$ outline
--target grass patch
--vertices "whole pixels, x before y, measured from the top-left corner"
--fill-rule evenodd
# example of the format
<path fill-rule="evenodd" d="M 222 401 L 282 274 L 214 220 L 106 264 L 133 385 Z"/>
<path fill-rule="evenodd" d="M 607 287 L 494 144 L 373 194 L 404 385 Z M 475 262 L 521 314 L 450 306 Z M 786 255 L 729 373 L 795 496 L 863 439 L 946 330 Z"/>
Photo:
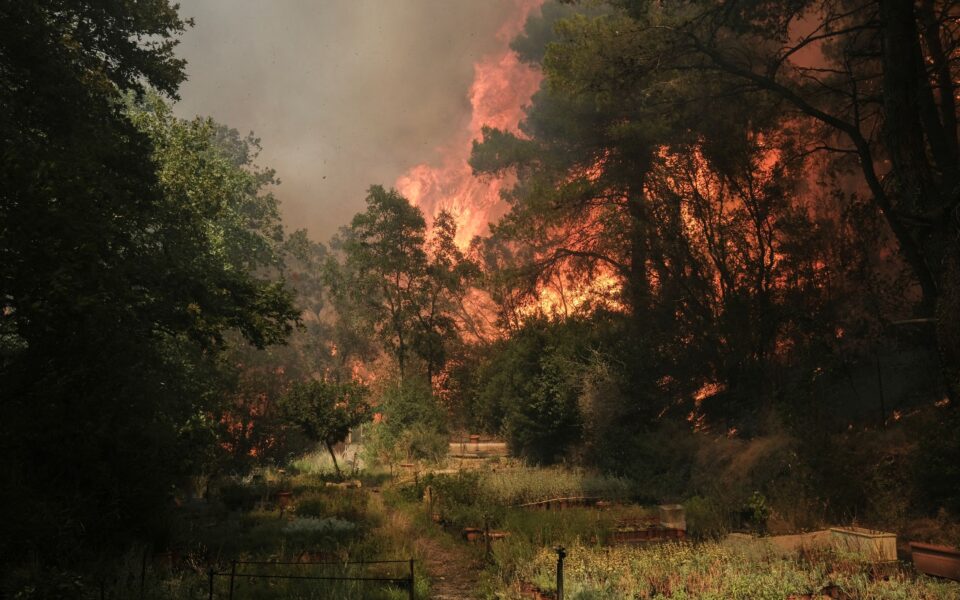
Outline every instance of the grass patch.
<path fill-rule="evenodd" d="M 767 555 L 758 559 L 715 542 L 696 544 L 663 544 L 643 548 L 625 547 L 606 548 L 580 544 L 569 546 L 565 566 L 565 592 L 568 597 L 600 600 L 628 598 L 661 598 L 717 600 L 782 600 L 793 595 L 817 594 L 833 585 L 851 598 L 945 600 L 960 597 L 960 584 L 921 577 L 915 578 L 899 569 L 880 577 L 877 566 L 853 556 L 835 552 L 824 552 L 815 556 L 793 557 Z M 506 598 L 519 598 L 517 580 L 532 582 L 546 590 L 555 590 L 556 555 L 550 548 L 541 548 L 526 562 L 520 565 L 512 582 L 501 591 Z"/>

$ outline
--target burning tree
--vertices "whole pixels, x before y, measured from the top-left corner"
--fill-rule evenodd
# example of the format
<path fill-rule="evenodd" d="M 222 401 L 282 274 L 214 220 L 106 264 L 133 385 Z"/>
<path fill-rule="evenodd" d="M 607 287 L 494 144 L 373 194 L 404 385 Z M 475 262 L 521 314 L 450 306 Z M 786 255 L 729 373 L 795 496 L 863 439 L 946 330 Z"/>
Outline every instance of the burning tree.
<path fill-rule="evenodd" d="M 736 404 L 783 393 L 771 368 L 805 352 L 816 363 L 814 347 L 842 339 L 843 331 L 880 329 L 893 311 L 929 318 L 944 285 L 929 282 L 949 275 L 952 220 L 950 144 L 942 132 L 952 113 L 952 86 L 936 68 L 937 43 L 953 48 L 951 6 L 921 7 L 907 15 L 894 16 L 892 3 L 811 2 L 796 4 L 750 2 L 674 4 L 613 1 L 605 14 L 583 15 L 575 9 L 544 10 L 553 27 L 532 21 L 515 45 L 525 59 L 543 64 L 545 78 L 516 134 L 487 128 L 470 161 L 477 173 L 515 173 L 519 181 L 507 195 L 512 209 L 493 233 L 507 243 L 531 249 L 526 268 L 544 288 L 560 273 L 574 274 L 588 292 L 598 279 L 613 278 L 620 283 L 622 304 L 632 320 L 631 336 L 644 351 L 631 356 L 632 389 L 661 387 L 667 400 L 679 393 L 694 398 L 701 383 L 719 382 L 724 397 Z M 896 285 L 905 269 L 918 292 L 882 300 L 862 293 Z M 926 226 L 911 205 L 918 189 L 943 218 Z M 914 39 L 896 58 L 879 46 L 882 39 Z M 929 70 L 904 83 L 905 57 Z M 904 89 L 939 89 L 932 100 L 920 93 L 903 96 Z M 922 144 L 904 153 L 921 159 L 895 159 L 908 141 Z M 941 351 L 948 365 L 951 346 L 941 334 Z M 822 50 L 814 65 L 807 53 L 812 46 Z M 949 331 L 955 318 L 941 318 L 940 330 Z M 917 110 L 912 119 L 884 116 Z M 914 121 L 931 132 L 912 135 Z M 852 168 L 859 168 L 864 183 L 853 182 Z"/>

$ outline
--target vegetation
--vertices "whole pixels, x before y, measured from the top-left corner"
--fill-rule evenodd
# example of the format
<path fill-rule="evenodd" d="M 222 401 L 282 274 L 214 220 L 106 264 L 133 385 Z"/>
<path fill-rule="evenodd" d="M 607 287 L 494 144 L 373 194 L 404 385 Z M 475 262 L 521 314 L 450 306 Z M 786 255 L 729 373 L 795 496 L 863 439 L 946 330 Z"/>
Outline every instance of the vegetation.
<path fill-rule="evenodd" d="M 903 598 L 948 599 L 957 593 L 957 584 L 921 577 L 918 581 L 899 574 L 890 577 L 876 571 L 876 566 L 858 557 L 832 553 L 786 558 L 772 554 L 758 559 L 717 543 L 695 545 L 669 544 L 643 548 L 602 548 L 579 544 L 569 547 L 564 570 L 564 591 L 569 597 L 606 599 L 623 598 L 781 599 L 819 593 L 834 586 L 851 597 L 886 599 Z M 523 580 L 533 582 L 545 590 L 555 590 L 556 553 L 544 547 L 517 575 Z"/>
<path fill-rule="evenodd" d="M 958 4 L 950 0 L 548 1 L 512 42 L 519 59 L 544 75 L 516 131 L 485 127 L 469 158 L 476 177 L 502 177 L 506 212 L 487 235 L 458 246 L 455 214 L 426 215 L 397 190 L 370 185 L 363 210 L 326 245 L 285 227 L 273 189 L 276 173 L 257 163 L 260 141 L 209 119 L 182 120 L 171 109 L 186 68 L 173 51 L 187 23 L 167 0 L 0 2 L 0 508 L 0 596 L 24 599 L 112 597 L 201 597 L 207 572 L 244 558 L 274 562 L 321 554 L 339 561 L 425 555 L 413 531 L 456 550 L 460 528 L 503 527 L 511 537 L 464 556 L 487 561 L 487 594 L 519 594 L 521 581 L 550 589 L 553 544 L 569 545 L 569 589 L 578 597 L 790 597 L 834 586 L 856 597 L 953 597 L 958 587 L 896 568 L 889 577 L 845 554 L 751 557 L 718 541 L 733 529 L 766 534 L 855 522 L 934 542 L 960 544 L 960 132 L 957 119 Z M 650 517 L 646 505 L 684 503 L 692 542 L 633 549 L 608 547 L 618 526 Z M 397 597 L 398 589 L 367 590 L 340 583 L 326 591 L 265 581 L 246 582 L 245 597 Z M 447 459 L 452 434 L 471 432 L 506 440 L 512 459 Z M 615 505 L 534 514 L 518 505 L 566 497 L 599 497 Z M 353 431 L 363 438 L 345 482 L 335 448 Z M 176 568 L 151 562 L 177 552 Z"/>
<path fill-rule="evenodd" d="M 351 430 L 357 427 L 369 419 L 369 407 L 364 398 L 366 389 L 354 383 L 341 384 L 319 381 L 311 381 L 306 383 L 293 385 L 281 402 L 280 408 L 288 421 L 300 427 L 307 438 L 316 443 L 323 443 L 329 452 L 337 477 L 341 475 L 333 446 L 346 440 Z"/>

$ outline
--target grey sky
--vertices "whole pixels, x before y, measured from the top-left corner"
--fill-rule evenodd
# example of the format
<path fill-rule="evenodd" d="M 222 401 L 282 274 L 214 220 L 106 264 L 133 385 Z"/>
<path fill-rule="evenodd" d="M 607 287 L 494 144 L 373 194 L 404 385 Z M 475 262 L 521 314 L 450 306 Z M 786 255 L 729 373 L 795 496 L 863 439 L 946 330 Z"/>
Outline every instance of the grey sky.
<path fill-rule="evenodd" d="M 307 227 L 314 239 L 324 241 L 362 207 L 365 189 L 374 182 L 390 186 L 409 166 L 437 159 L 438 148 L 465 127 L 470 118 L 467 94 L 473 75 L 473 62 L 497 47 L 496 31 L 509 14 L 514 0 L 181 0 L 181 15 L 194 18 L 196 26 L 184 35 L 178 53 L 188 61 L 188 81 L 182 86 L 177 112 L 182 116 L 207 115 L 244 133 L 253 130 L 265 146 L 258 163 L 275 168 L 282 182 L 276 192 L 283 204 L 284 217 L 289 229 Z"/>

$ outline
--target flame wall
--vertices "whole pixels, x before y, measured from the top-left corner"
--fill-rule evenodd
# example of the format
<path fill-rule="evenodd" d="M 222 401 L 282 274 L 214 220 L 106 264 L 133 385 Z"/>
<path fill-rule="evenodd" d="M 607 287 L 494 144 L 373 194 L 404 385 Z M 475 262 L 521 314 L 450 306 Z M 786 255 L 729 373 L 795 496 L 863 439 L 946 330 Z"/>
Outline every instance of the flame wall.
<path fill-rule="evenodd" d="M 499 178 L 475 178 L 468 163 L 472 140 L 480 138 L 482 126 L 488 126 L 515 132 L 523 115 L 523 109 L 539 86 L 541 75 L 538 70 L 521 62 L 509 47 L 510 41 L 520 33 L 528 16 L 541 5 L 542 0 L 515 0 L 513 7 L 497 33 L 498 49 L 477 61 L 474 66 L 474 78 L 468 93 L 472 112 L 468 128 L 455 133 L 443 150 L 444 159 L 438 164 L 419 163 L 399 177 L 395 184 L 396 189 L 422 210 L 428 219 L 444 208 L 454 216 L 458 226 L 457 243 L 465 247 L 474 236 L 487 233 L 487 223 L 498 220 L 507 209 L 500 197 L 500 190 L 512 182 Z"/>

